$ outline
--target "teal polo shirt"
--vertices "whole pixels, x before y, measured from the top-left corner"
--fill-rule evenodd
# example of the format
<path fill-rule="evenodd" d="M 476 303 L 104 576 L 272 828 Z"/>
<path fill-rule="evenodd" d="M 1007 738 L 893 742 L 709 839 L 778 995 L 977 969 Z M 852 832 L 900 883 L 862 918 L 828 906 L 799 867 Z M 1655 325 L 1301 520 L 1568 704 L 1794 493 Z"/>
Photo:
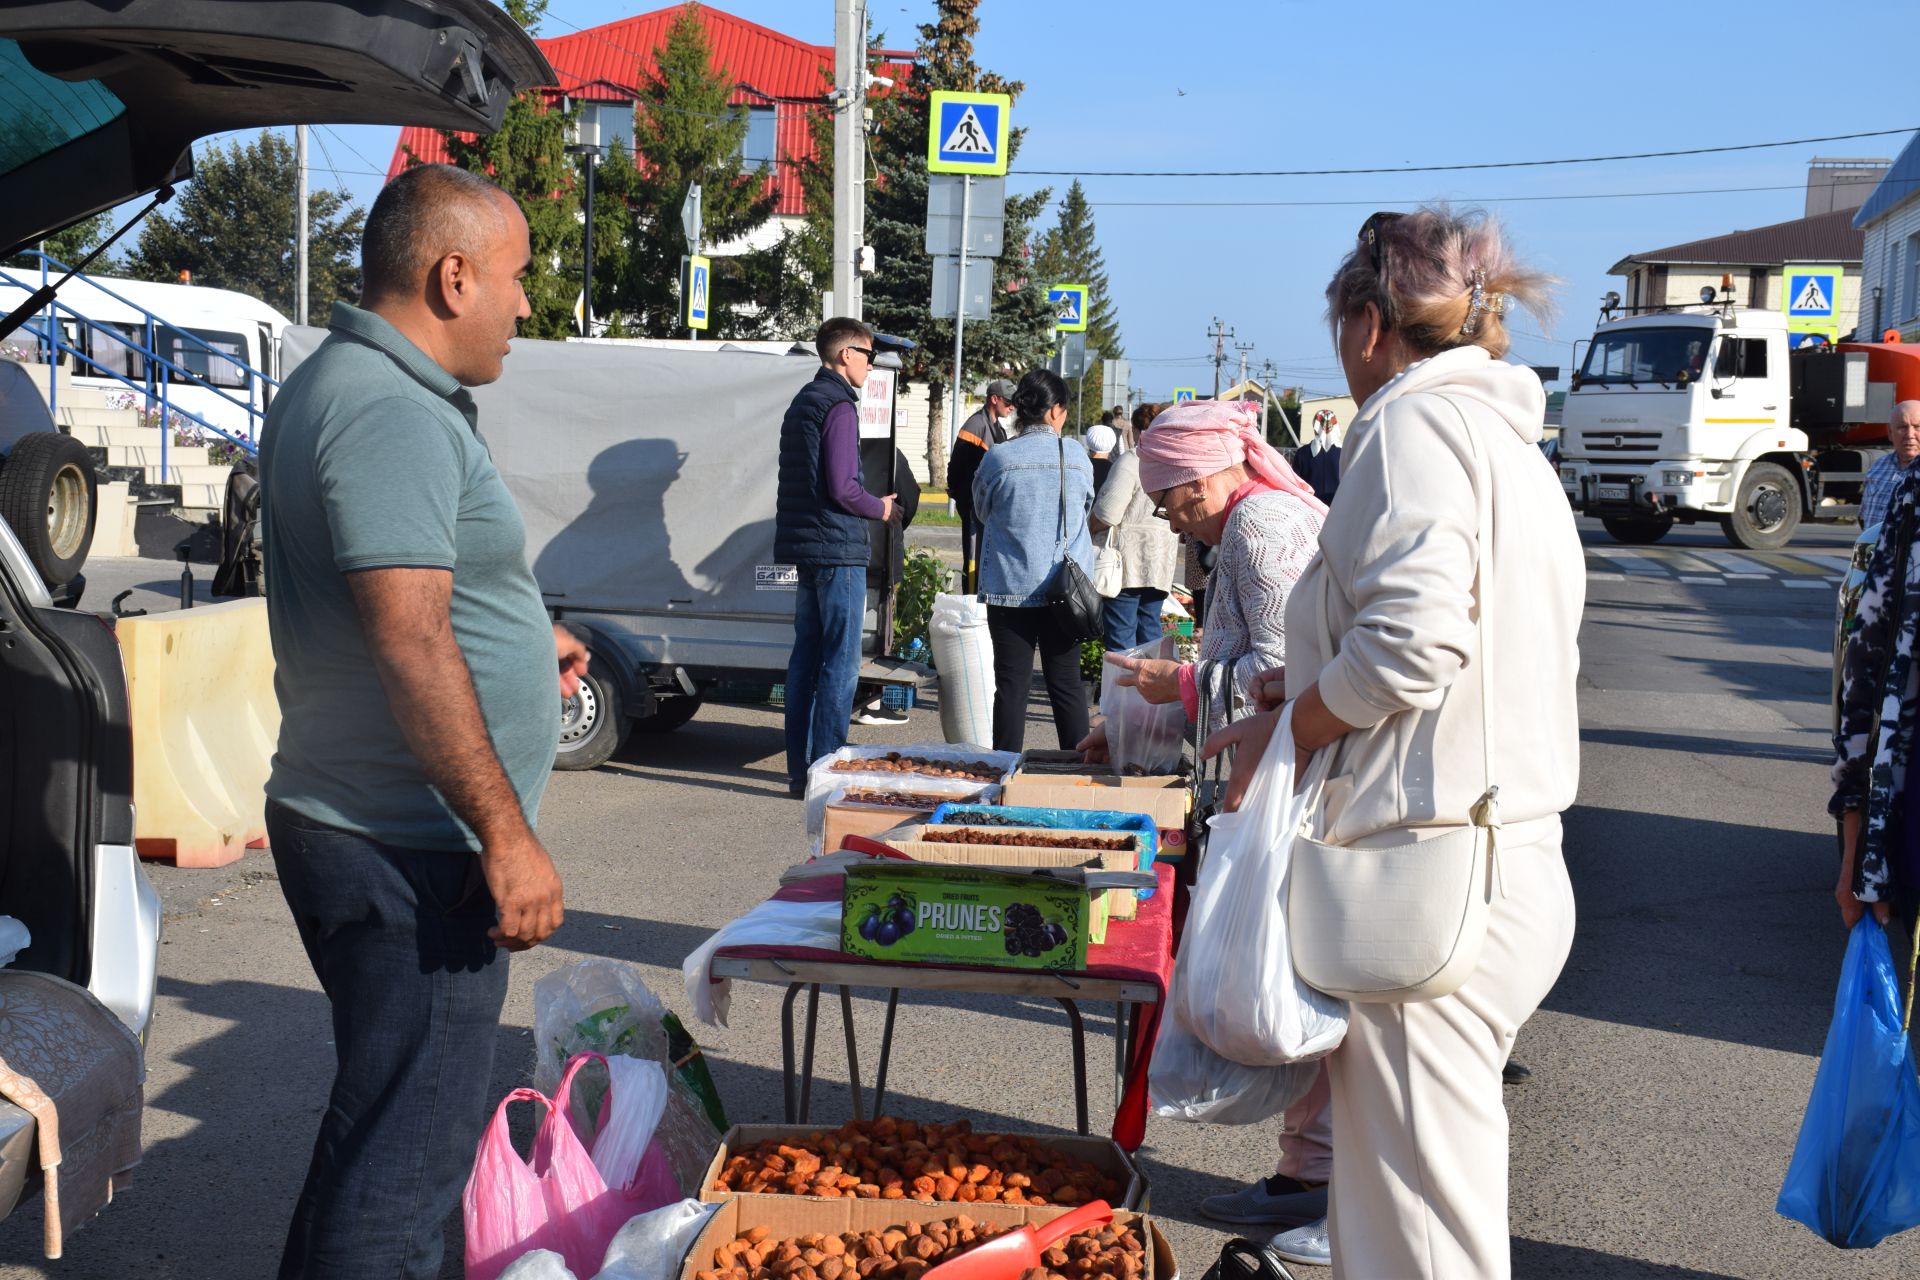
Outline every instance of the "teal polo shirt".
<path fill-rule="evenodd" d="M 347 575 L 365 569 L 420 567 L 452 571 L 451 626 L 471 676 L 489 736 L 531 824 L 556 752 L 560 708 L 553 630 L 526 558 L 523 522 L 480 434 L 473 399 L 460 384 L 383 317 L 335 302 L 327 341 L 286 380 L 265 417 L 260 456 L 265 582 L 282 726 L 266 794 L 309 819 L 402 847 L 477 851 L 480 842 L 429 781 L 396 722 L 370 655 Z"/>

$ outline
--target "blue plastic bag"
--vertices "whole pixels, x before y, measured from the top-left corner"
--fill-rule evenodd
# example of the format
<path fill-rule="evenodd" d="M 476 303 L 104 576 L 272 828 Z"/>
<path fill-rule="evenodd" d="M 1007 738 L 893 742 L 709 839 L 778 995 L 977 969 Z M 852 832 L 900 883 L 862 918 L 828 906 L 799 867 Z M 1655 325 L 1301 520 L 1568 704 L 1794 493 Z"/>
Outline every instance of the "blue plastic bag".
<path fill-rule="evenodd" d="M 1023 826 L 1039 828 L 1122 831 L 1134 834 L 1138 849 L 1138 870 L 1151 870 L 1157 856 L 1157 829 L 1151 816 L 1127 812 L 954 803 L 945 803 L 936 809 L 928 821 L 933 824 L 984 820 L 981 825 Z M 1136 896 L 1142 900 L 1153 897 L 1153 888 L 1136 890 Z"/>
<path fill-rule="evenodd" d="M 1885 934 L 1869 912 L 1854 927 L 1842 967 L 1834 1014 L 1796 1146 L 1776 1208 L 1779 1214 L 1801 1222 L 1840 1248 L 1871 1248 L 1888 1236 L 1920 1224 L 1920 1082 L 1909 1037 L 1902 1029 L 1902 984 Z"/>

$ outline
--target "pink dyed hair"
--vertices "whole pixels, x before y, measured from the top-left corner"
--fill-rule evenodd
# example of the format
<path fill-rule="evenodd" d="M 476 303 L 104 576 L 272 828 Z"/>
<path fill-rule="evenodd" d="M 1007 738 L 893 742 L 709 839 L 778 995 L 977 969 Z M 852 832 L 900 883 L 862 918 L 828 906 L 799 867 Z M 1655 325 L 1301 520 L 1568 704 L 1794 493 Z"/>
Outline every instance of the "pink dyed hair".
<path fill-rule="evenodd" d="M 1460 333 L 1470 308 L 1474 271 L 1484 272 L 1484 295 L 1505 294 L 1510 307 L 1518 305 L 1545 322 L 1553 316 L 1549 289 L 1558 281 L 1517 261 L 1499 221 L 1480 209 L 1456 212 L 1443 202 L 1426 206 L 1377 227 L 1385 251 L 1387 286 L 1401 339 L 1421 357 L 1464 345 L 1479 345 L 1498 358 L 1510 348 L 1506 317 L 1483 310 L 1476 316 L 1473 334 Z M 1357 246 L 1341 263 L 1326 289 L 1327 317 L 1337 343 L 1340 323 L 1371 302 L 1380 307 L 1383 287 L 1366 248 Z"/>

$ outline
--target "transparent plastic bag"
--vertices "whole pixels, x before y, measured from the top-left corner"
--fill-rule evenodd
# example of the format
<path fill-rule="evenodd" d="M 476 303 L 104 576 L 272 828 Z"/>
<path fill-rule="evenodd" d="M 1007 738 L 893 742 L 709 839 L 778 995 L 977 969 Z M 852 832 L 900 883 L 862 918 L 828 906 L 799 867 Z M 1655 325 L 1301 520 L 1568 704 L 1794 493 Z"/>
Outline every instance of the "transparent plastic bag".
<path fill-rule="evenodd" d="M 1331 1052 L 1345 1038 L 1348 1004 L 1308 986 L 1293 969 L 1286 915 L 1292 842 L 1305 817 L 1327 754 L 1296 793 L 1294 785 L 1296 759 L 1289 703 L 1276 726 L 1241 808 L 1210 818 L 1207 852 L 1194 887 L 1174 972 L 1170 1014 L 1209 1048 L 1230 1061 L 1259 1067 L 1310 1061 Z"/>
<path fill-rule="evenodd" d="M 522 1256 L 500 1273 L 498 1280 L 581 1280 L 566 1265 L 561 1255 L 546 1249 L 537 1249 Z"/>
<path fill-rule="evenodd" d="M 814 855 L 820 854 L 824 831 L 825 807 L 830 797 L 852 787 L 892 792 L 905 791 L 970 800 L 987 789 L 980 797 L 990 802 L 999 798 L 998 784 L 1019 764 L 1019 753 L 999 752 L 971 746 L 952 746 L 942 743 L 920 743 L 901 746 L 847 746 L 814 762 L 809 770 L 805 799 L 806 826 Z M 1001 775 L 991 783 L 972 778 L 949 778 L 884 770 L 834 769 L 836 763 L 883 759 L 891 754 L 931 761 L 988 765 Z"/>
<path fill-rule="evenodd" d="M 1316 1061 L 1257 1067 L 1230 1062 L 1211 1050 L 1169 1014 L 1163 1017 L 1149 1070 L 1149 1096 L 1156 1116 L 1183 1122 L 1226 1124 L 1255 1124 L 1279 1115 L 1311 1089 L 1321 1065 Z"/>
<path fill-rule="evenodd" d="M 608 1246 L 601 1273 L 593 1280 L 677 1280 L 685 1255 L 720 1204 L 686 1199 L 629 1220 Z"/>
<path fill-rule="evenodd" d="M 1920 1087 L 1911 1040 L 1903 1028 L 1901 983 L 1885 933 L 1870 911 L 1854 926 L 1843 962 L 1834 1012 L 1797 1142 L 1776 1206 L 1776 1212 L 1806 1225 L 1838 1248 L 1871 1248 L 1888 1236 L 1920 1224 Z"/>
<path fill-rule="evenodd" d="M 1150 704 L 1135 687 L 1117 683 L 1127 672 L 1108 662 L 1103 665 L 1100 708 L 1104 717 L 1110 759 L 1116 773 L 1138 772 L 1150 775 L 1171 774 L 1179 767 L 1187 725 L 1184 707 L 1179 700 L 1163 704 Z M 1139 659 L 1176 659 L 1176 641 L 1168 636 L 1128 651 L 1123 656 Z"/>

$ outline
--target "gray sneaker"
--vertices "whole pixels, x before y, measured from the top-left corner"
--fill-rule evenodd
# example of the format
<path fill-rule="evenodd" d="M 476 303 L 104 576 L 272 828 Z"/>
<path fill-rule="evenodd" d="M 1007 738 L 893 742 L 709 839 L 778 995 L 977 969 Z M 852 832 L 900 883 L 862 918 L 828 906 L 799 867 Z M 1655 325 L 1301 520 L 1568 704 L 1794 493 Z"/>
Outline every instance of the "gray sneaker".
<path fill-rule="evenodd" d="M 1280 1233 L 1269 1242 L 1268 1249 L 1287 1262 L 1318 1266 L 1331 1266 L 1330 1238 L 1327 1219 L 1323 1217 L 1318 1221 Z"/>
<path fill-rule="evenodd" d="M 1311 1187 L 1286 1177 L 1276 1176 L 1268 1179 L 1260 1179 L 1240 1191 L 1209 1197 L 1199 1204 L 1199 1213 L 1216 1221 L 1239 1225 L 1303 1226 L 1325 1218 L 1328 1211 L 1328 1194 L 1326 1185 Z"/>

